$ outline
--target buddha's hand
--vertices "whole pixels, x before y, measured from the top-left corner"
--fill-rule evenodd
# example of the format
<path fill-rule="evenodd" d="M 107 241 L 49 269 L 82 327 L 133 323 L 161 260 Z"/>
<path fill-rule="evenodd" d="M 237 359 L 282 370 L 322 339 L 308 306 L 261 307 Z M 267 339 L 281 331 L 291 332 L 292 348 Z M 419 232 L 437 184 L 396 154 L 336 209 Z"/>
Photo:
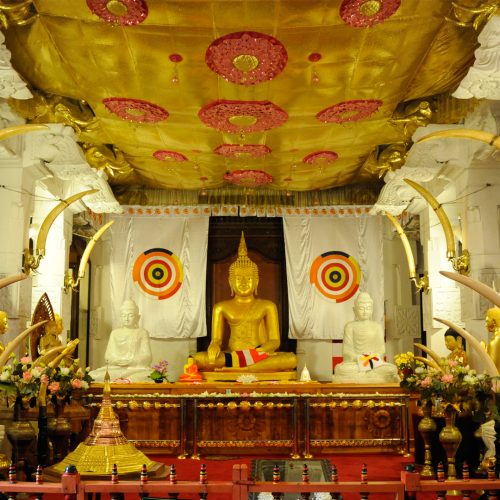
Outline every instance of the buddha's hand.
<path fill-rule="evenodd" d="M 211 364 L 215 364 L 215 362 L 221 351 L 220 346 L 216 344 L 210 344 L 207 350 L 208 359 L 208 363 Z"/>

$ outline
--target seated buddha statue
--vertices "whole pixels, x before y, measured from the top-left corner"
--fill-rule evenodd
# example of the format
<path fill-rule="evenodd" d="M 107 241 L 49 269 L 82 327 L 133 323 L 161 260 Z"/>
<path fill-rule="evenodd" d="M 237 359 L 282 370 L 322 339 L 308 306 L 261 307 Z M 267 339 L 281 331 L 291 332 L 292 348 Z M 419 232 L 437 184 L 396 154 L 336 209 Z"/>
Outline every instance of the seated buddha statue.
<path fill-rule="evenodd" d="M 120 318 L 123 326 L 112 331 L 109 338 L 105 354 L 105 366 L 89 372 L 93 379 L 98 382 L 103 382 L 107 370 L 112 382 L 150 382 L 152 356 L 148 332 L 138 326 L 140 316 L 138 308 L 135 302 L 127 299 L 120 308 Z"/>
<path fill-rule="evenodd" d="M 259 280 L 258 267 L 248 256 L 245 240 L 242 232 L 237 258 L 229 267 L 229 283 L 233 297 L 215 304 L 212 316 L 212 337 L 207 352 L 197 352 L 193 358 L 202 372 L 224 371 L 240 373 L 287 372 L 295 369 L 297 364 L 296 354 L 289 352 L 278 352 L 280 344 L 280 336 L 277 306 L 271 301 L 256 297 Z M 226 322 L 229 326 L 230 332 L 228 342 L 224 342 L 224 327 Z"/>
<path fill-rule="evenodd" d="M 456 331 L 450 328 L 444 332 L 445 344 L 446 347 L 450 352 L 446 359 L 456 361 L 461 365 L 466 366 L 469 364 L 468 356 L 463 346 L 463 338 Z"/>
<path fill-rule="evenodd" d="M 184 366 L 183 374 L 181 374 L 178 380 L 180 382 L 198 382 L 203 380 L 201 375 L 198 370 L 198 367 L 194 361 L 194 358 L 191 356 L 189 356 L 187 362 Z"/>
<path fill-rule="evenodd" d="M 54 320 L 48 321 L 45 325 L 44 332 L 40 338 L 38 349 L 40 354 L 44 354 L 54 347 L 58 347 L 63 346 L 59 336 L 63 330 L 63 322 L 61 316 L 57 314 L 54 314 Z"/>
<path fill-rule="evenodd" d="M 494 307 L 489 309 L 488 309 L 486 317 L 486 327 L 488 331 L 491 335 L 488 343 L 486 347 L 487 352 L 492 359 L 498 369 L 500 370 L 500 307 Z"/>
<path fill-rule="evenodd" d="M 332 382 L 339 383 L 370 384 L 399 382 L 399 378 L 396 365 L 385 362 L 385 345 L 383 329 L 379 323 L 372 320 L 373 310 L 373 300 L 367 292 L 360 292 L 356 298 L 353 309 L 356 319 L 347 323 L 344 328 L 343 345 L 342 353 L 343 361 L 335 367 L 335 374 Z"/>

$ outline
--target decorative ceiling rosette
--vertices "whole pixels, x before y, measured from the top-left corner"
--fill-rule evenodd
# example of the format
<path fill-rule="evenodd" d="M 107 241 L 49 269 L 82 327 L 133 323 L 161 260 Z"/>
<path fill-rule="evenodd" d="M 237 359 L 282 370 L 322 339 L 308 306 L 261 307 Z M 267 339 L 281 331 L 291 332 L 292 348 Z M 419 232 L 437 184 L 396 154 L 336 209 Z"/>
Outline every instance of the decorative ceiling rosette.
<path fill-rule="evenodd" d="M 401 0 L 343 0 L 340 9 L 340 15 L 344 22 L 354 27 L 369 27 L 384 21 L 393 15 L 399 8 Z"/>
<path fill-rule="evenodd" d="M 236 84 L 248 86 L 274 79 L 286 66 L 288 58 L 287 51 L 281 42 L 271 36 L 260 33 L 244 31 L 229 34 L 215 40 L 207 49 L 205 56 L 205 61 L 209 68 L 220 75 L 225 79 Z"/>
<path fill-rule="evenodd" d="M 162 121 L 168 118 L 169 114 L 165 109 L 157 105 L 144 100 L 112 97 L 113 98 L 107 98 L 102 101 L 108 110 L 125 120 L 135 122 L 157 122 Z"/>
<path fill-rule="evenodd" d="M 203 123 L 221 132 L 237 133 L 246 132 L 244 133 L 260 132 L 272 129 L 280 126 L 288 120 L 288 113 L 278 106 L 268 101 L 242 101 L 218 100 L 209 104 L 201 109 L 198 114 Z"/>
<path fill-rule="evenodd" d="M 92 12 L 106 22 L 111 24 L 126 25 L 136 25 L 142 23 L 146 18 L 148 14 L 148 8 L 146 2 L 143 0 L 87 0 L 87 5 Z"/>
<path fill-rule="evenodd" d="M 273 177 L 269 174 L 261 170 L 237 170 L 232 172 L 226 173 L 224 176 L 224 180 L 230 183 L 246 187 L 255 187 L 265 185 L 270 183 L 273 181 Z"/>
<path fill-rule="evenodd" d="M 223 144 L 214 149 L 214 153 L 227 157 L 235 157 L 250 156 L 255 158 L 264 156 L 272 152 L 268 146 L 264 145 L 246 144 L 248 145 L 230 144 Z"/>
<path fill-rule="evenodd" d="M 317 119 L 325 123 L 337 123 L 339 124 L 352 121 L 358 121 L 368 117 L 377 111 L 383 103 L 381 100 L 351 100 L 339 103 L 325 109 L 316 114 Z"/>
<path fill-rule="evenodd" d="M 307 164 L 324 163 L 331 163 L 338 159 L 338 153 L 331 151 L 319 151 L 310 154 L 304 157 L 303 162 Z"/>
<path fill-rule="evenodd" d="M 163 150 L 158 150 L 153 153 L 153 157 L 158 160 L 161 161 L 170 161 L 181 162 L 188 161 L 187 157 L 181 153 L 173 151 Z"/>

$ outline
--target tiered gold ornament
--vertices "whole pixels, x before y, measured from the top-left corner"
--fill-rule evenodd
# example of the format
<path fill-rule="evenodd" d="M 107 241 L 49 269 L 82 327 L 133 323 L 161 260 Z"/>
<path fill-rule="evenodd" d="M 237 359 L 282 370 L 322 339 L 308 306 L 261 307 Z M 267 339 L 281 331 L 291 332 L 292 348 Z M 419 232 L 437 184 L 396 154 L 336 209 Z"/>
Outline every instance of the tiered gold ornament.
<path fill-rule="evenodd" d="M 82 477 L 101 478 L 106 478 L 110 476 L 113 464 L 116 464 L 120 477 L 139 479 L 143 463 L 147 468 L 149 477 L 159 477 L 165 475 L 165 465 L 151 460 L 127 441 L 120 428 L 119 420 L 113 409 L 110 394 L 110 378 L 108 373 L 105 374 L 102 404 L 98 415 L 94 422 L 90 435 L 60 462 L 44 470 L 44 476 L 49 480 L 59 480 L 67 466 L 74 465 Z"/>

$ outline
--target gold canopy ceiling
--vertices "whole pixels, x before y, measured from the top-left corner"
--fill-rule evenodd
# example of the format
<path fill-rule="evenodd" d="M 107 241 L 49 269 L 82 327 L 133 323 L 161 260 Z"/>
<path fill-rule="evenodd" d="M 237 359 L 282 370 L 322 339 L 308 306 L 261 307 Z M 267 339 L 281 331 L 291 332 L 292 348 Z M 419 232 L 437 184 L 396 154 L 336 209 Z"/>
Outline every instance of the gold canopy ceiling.
<path fill-rule="evenodd" d="M 492 2 L 473 0 L 276 0 L 219 1 L 201 0 L 63 0 L 3 1 L 0 7 L 13 66 L 29 84 L 36 99 L 12 102 L 14 107 L 31 122 L 64 122 L 74 127 L 90 165 L 105 171 L 115 192 L 121 196 L 138 189 L 190 190 L 198 192 L 232 186 L 234 182 L 255 189 L 313 192 L 345 186 L 354 190 L 369 185 L 377 192 L 383 172 L 402 166 L 415 127 L 431 122 L 450 122 L 461 118 L 469 105 L 449 97 L 472 65 L 479 32 L 488 14 L 493 13 Z"/>

